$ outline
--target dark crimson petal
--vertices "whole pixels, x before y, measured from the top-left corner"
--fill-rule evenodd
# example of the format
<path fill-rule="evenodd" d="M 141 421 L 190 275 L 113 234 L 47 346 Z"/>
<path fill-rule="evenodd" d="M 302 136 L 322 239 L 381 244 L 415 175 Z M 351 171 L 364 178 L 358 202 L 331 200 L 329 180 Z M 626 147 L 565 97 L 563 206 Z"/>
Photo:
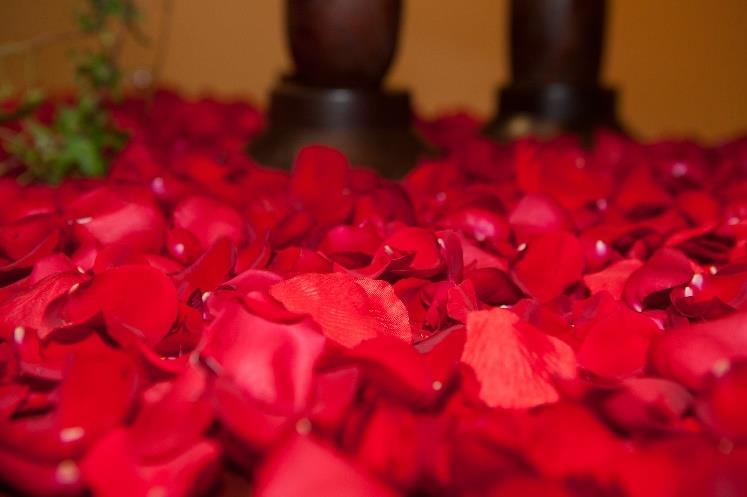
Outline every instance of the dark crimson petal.
<path fill-rule="evenodd" d="M 86 277 L 77 271 L 53 273 L 27 289 L 19 289 L 5 299 L 0 305 L 0 336 L 7 341 L 11 339 L 15 329 L 30 328 L 35 329 L 39 334 L 40 338 L 44 338 L 51 330 L 46 323 L 44 315 L 49 304 L 54 300 L 64 295 L 79 284 L 86 280 Z"/>
<path fill-rule="evenodd" d="M 0 385 L 0 422 L 7 421 L 14 413 L 27 396 L 29 392 L 29 387 L 26 385 L 11 383 L 10 384 Z"/>
<path fill-rule="evenodd" d="M 672 301 L 676 309 L 685 316 L 704 319 L 715 319 L 723 316 L 735 310 L 741 310 L 747 307 L 747 268 L 736 266 L 727 266 L 720 269 L 716 275 L 696 273 L 686 287 L 674 289 L 670 295 Z"/>
<path fill-rule="evenodd" d="M 78 466 L 75 461 L 68 459 L 55 464 L 49 464 L 30 459 L 0 447 L 0 479 L 15 489 L 25 494 L 37 497 L 71 497 L 80 495 L 85 490 Z"/>
<path fill-rule="evenodd" d="M 692 395 L 683 387 L 677 383 L 665 379 L 650 377 L 644 378 L 632 378 L 625 380 L 620 384 L 619 389 L 604 401 L 603 407 L 605 415 L 620 428 L 633 431 L 644 430 L 656 431 L 669 428 L 675 429 L 692 405 L 693 401 Z"/>
<path fill-rule="evenodd" d="M 702 389 L 708 375 L 712 372 L 718 373 L 727 370 L 732 361 L 747 357 L 747 313 L 741 312 L 721 319 L 668 330 L 656 338 L 652 344 L 651 359 L 654 367 L 662 376 L 669 377 L 692 389 Z"/>
<path fill-rule="evenodd" d="M 282 497 L 306 495 L 330 496 L 337 495 L 348 497 L 392 497 L 397 494 L 387 488 L 382 484 L 353 465 L 341 455 L 312 439 L 302 436 L 293 436 L 284 444 L 274 449 L 258 471 L 256 489 L 254 493 L 255 497 Z"/>
<path fill-rule="evenodd" d="M 407 310 L 387 282 L 362 278 L 357 280 L 347 274 L 332 273 L 330 274 L 309 274 L 301 275 L 274 285 L 269 293 L 289 310 L 295 313 L 308 314 L 320 325 L 324 334 L 332 340 L 346 347 L 353 347 L 364 340 L 380 336 L 392 336 L 411 343 L 412 337 Z"/>
<path fill-rule="evenodd" d="M 693 276 L 693 270 L 689 259 L 678 250 L 667 248 L 663 248 L 655 253 L 645 264 L 630 275 L 623 289 L 623 299 L 629 306 L 638 311 L 644 310 L 646 298 L 655 293 L 673 288 L 689 282 Z"/>
<path fill-rule="evenodd" d="M 293 324 L 283 324 L 270 322 L 249 313 L 238 303 L 226 307 L 208 327 L 205 334 L 206 340 L 201 353 L 218 374 L 231 379 L 251 397 L 270 408 L 272 413 L 293 414 L 301 411 L 306 405 L 311 394 L 313 369 L 323 349 L 324 339 L 312 322 L 306 321 Z"/>
<path fill-rule="evenodd" d="M 518 316 L 507 310 L 495 309 L 470 313 L 467 318 L 467 339 L 461 360 L 473 369 L 480 383 L 480 398 L 490 406 L 509 408 L 526 408 L 557 401 L 560 395 L 554 385 L 554 380 L 570 380 L 576 377 L 576 360 L 570 347 L 556 338 L 544 334 L 527 323 L 520 322 Z"/>
<path fill-rule="evenodd" d="M 197 238 L 204 249 L 208 248 L 220 238 L 226 237 L 232 241 L 235 246 L 240 246 L 244 240 L 246 235 L 244 223 L 240 215 L 231 207 L 217 200 L 202 196 L 195 195 L 182 200 L 173 210 L 173 221 L 175 226 L 189 231 Z"/>
<path fill-rule="evenodd" d="M 202 494 L 210 488 L 218 475 L 220 459 L 220 450 L 216 443 L 211 441 L 200 441 L 170 459 L 163 459 L 153 464 L 142 463 L 130 452 L 128 434 L 121 428 L 110 432 L 104 437 L 87 453 L 80 466 L 81 472 L 86 483 L 96 495 L 111 497 L 151 497 L 155 495 L 163 495 L 171 497 L 185 497 Z"/>
<path fill-rule="evenodd" d="M 481 301 L 491 305 L 509 305 L 514 303 L 520 299 L 522 295 L 520 291 L 505 272 L 496 268 L 478 268 L 468 272 L 466 276 L 467 280 L 471 281 L 474 287 L 477 298 Z"/>
<path fill-rule="evenodd" d="M 222 236 L 216 240 L 194 263 L 179 273 L 173 276 L 174 285 L 177 290 L 177 294 L 180 300 L 186 300 L 197 290 L 204 292 L 211 291 L 221 284 L 233 270 L 236 260 L 236 250 L 231 240 Z"/>
<path fill-rule="evenodd" d="M 743 360 L 716 370 L 712 380 L 697 402 L 697 415 L 711 431 L 721 437 L 732 440 L 743 440 L 747 439 L 747 388 L 747 361 Z"/>
<path fill-rule="evenodd" d="M 525 249 L 512 268 L 512 276 L 515 283 L 524 291 L 533 297 L 541 301 L 551 300 L 561 294 L 570 285 L 581 279 L 584 267 L 584 258 L 581 246 L 577 238 L 569 233 L 561 232 L 553 232 L 533 236 L 529 238 Z"/>
<path fill-rule="evenodd" d="M 573 495 L 561 482 L 544 480 L 536 478 L 518 476 L 505 479 L 494 488 L 489 495 L 489 497 L 526 497 L 531 496 L 554 497 L 573 497 Z"/>
<path fill-rule="evenodd" d="M 589 323 L 583 341 L 577 350 L 576 355 L 579 366 L 599 376 L 606 378 L 625 378 L 643 372 L 647 364 L 649 348 L 652 341 L 659 331 L 655 323 L 644 315 L 631 310 L 621 304 L 617 304 L 611 311 L 598 316 Z"/>

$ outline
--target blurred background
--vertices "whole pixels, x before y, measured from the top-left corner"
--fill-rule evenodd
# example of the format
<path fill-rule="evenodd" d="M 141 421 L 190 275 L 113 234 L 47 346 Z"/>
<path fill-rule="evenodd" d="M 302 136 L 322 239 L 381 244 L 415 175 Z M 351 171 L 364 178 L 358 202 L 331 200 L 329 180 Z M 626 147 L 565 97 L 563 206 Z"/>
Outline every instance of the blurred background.
<path fill-rule="evenodd" d="M 691 136 L 712 144 L 747 131 L 747 0 L 611 0 L 604 80 L 621 91 L 621 117 L 640 138 L 651 139 L 662 136 Z M 155 40 L 149 48 L 129 44 L 125 52 L 125 65 L 132 70 L 152 64 L 157 51 L 153 46 L 160 33 L 165 33 L 166 47 L 158 78 L 162 83 L 194 95 L 211 95 L 246 98 L 264 105 L 266 93 L 278 75 L 290 67 L 285 42 L 283 20 L 283 0 L 172 0 L 170 13 L 165 10 L 163 0 L 141 0 L 147 33 Z M 412 89 L 418 110 L 428 116 L 445 111 L 466 109 L 486 117 L 493 111 L 495 88 L 508 79 L 506 0 L 407 0 L 398 56 L 387 84 Z M 72 14 L 81 0 L 0 0 L 0 44 L 74 29 Z M 36 51 L 32 61 L 25 56 L 6 57 L 0 68 L 0 80 L 12 81 L 17 88 L 32 83 L 53 91 L 69 88 L 72 76 L 67 55 L 74 41 L 63 41 Z"/>

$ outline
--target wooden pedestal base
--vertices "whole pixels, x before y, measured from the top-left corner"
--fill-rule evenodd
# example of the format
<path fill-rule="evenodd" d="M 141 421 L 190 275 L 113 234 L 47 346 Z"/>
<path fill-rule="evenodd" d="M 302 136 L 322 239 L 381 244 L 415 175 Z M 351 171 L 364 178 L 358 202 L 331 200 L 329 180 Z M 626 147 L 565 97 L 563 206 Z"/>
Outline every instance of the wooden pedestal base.
<path fill-rule="evenodd" d="M 405 92 L 392 92 L 375 89 L 331 89 L 303 85 L 287 79 L 281 81 L 271 95 L 270 107 L 268 113 L 268 129 L 250 144 L 249 153 L 262 164 L 290 169 L 297 152 L 304 146 L 312 144 L 322 144 L 334 147 L 345 153 L 353 164 L 372 167 L 387 177 L 399 177 L 414 165 L 419 157 L 430 152 L 429 146 L 411 129 L 412 115 L 409 94 Z"/>

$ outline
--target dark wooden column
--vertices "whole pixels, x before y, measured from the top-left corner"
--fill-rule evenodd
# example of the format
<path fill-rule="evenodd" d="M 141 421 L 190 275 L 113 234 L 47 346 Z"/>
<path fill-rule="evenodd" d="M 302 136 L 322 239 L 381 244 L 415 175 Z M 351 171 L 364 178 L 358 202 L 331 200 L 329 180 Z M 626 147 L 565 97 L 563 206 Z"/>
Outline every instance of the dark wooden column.
<path fill-rule="evenodd" d="M 600 86 L 600 77 L 604 47 L 607 0 L 510 0 L 510 54 L 511 80 L 509 85 L 499 90 L 497 97 L 498 112 L 485 131 L 500 140 L 527 134 L 550 136 L 563 131 L 576 132 L 587 138 L 596 128 L 605 127 L 620 130 L 621 126 L 616 116 L 616 95 L 614 90 Z"/>
<path fill-rule="evenodd" d="M 404 91 L 387 91 L 382 84 L 396 53 L 402 11 L 402 0 L 286 0 L 286 15 L 287 35 L 294 64 L 293 72 L 281 78 L 271 93 L 267 130 L 250 144 L 249 153 L 263 164 L 289 168 L 299 149 L 306 145 L 318 143 L 340 148 L 354 164 L 370 166 L 389 176 L 397 176 L 408 170 L 428 148 L 411 128 L 412 113 L 409 94 Z"/>

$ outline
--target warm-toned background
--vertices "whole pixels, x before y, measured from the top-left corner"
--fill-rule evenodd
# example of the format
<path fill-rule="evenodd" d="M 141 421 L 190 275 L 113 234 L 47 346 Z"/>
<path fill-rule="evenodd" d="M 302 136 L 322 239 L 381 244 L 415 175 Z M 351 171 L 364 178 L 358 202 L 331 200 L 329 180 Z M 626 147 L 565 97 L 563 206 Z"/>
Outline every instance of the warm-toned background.
<path fill-rule="evenodd" d="M 621 116 L 642 137 L 651 138 L 665 134 L 689 135 L 713 142 L 747 130 L 747 0 L 612 0 L 604 80 L 622 90 Z M 393 85 L 412 87 L 419 110 L 428 114 L 441 110 L 468 108 L 485 115 L 491 111 L 495 86 L 507 79 L 506 41 L 506 0 L 408 0 L 399 54 L 389 81 Z M 289 66 L 283 34 L 281 0 L 175 0 L 168 49 L 161 80 L 194 94 L 205 92 L 251 97 L 260 102 L 277 74 Z M 0 43 L 71 28 L 70 13 L 81 0 L 0 0 Z M 66 46 L 42 50 L 35 67 L 27 68 L 37 79 L 56 89 L 70 84 L 69 68 L 64 61 Z M 158 32 L 160 0 L 142 0 L 148 16 L 147 30 Z M 4 62 L 4 77 L 23 82 L 27 64 L 14 60 Z M 126 59 L 130 67 L 149 63 L 154 50 L 129 50 Z"/>

